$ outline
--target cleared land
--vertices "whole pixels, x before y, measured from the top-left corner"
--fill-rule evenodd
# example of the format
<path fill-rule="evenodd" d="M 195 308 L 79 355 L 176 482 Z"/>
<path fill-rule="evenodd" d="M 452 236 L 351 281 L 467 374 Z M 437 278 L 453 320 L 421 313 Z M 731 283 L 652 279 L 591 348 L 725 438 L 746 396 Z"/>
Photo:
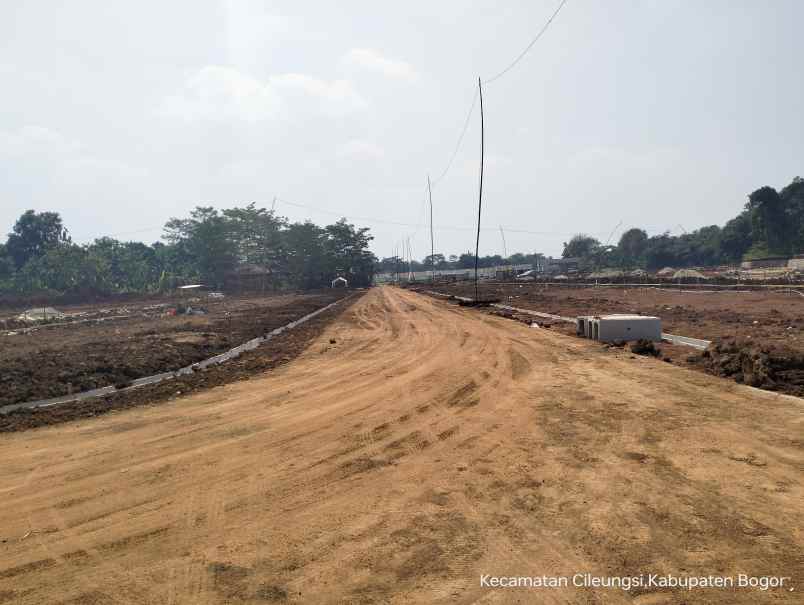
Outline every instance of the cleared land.
<path fill-rule="evenodd" d="M 51 325 L 37 325 L 33 331 L 13 319 L 14 313 L 0 319 L 7 329 L 0 331 L 0 406 L 55 397 L 111 385 L 124 386 L 133 379 L 179 369 L 221 353 L 305 315 L 343 296 L 343 291 L 330 290 L 321 293 L 241 297 L 215 299 L 187 297 L 126 304 L 122 306 L 79 306 L 59 308 L 69 316 Z M 188 306 L 205 311 L 203 315 L 169 314 L 169 310 Z"/>
<path fill-rule="evenodd" d="M 296 360 L 260 378 L 207 391 L 160 405 L 2 437 L 0 444 L 0 602 L 27 603 L 690 603 L 799 603 L 804 573 L 803 400 L 758 390 L 620 351 L 604 353 L 598 345 L 391 288 L 378 288 L 359 299 Z M 480 586 L 480 575 L 568 575 L 584 571 L 599 575 L 636 575 L 642 573 L 791 576 L 795 591 L 719 590 L 490 589 Z"/>
<path fill-rule="evenodd" d="M 676 364 L 744 382 L 753 386 L 804 397 L 804 296 L 793 292 L 751 291 L 696 291 L 682 287 L 678 289 L 548 286 L 532 283 L 487 283 L 481 284 L 481 296 L 498 298 L 507 305 L 571 317 L 607 313 L 637 313 L 661 317 L 663 332 L 712 341 L 719 345 L 709 354 L 702 356 L 689 347 L 662 345 L 662 356 Z M 424 288 L 461 296 L 474 297 L 473 284 L 465 282 Z M 558 323 L 550 327 L 571 335 L 573 327 Z"/>

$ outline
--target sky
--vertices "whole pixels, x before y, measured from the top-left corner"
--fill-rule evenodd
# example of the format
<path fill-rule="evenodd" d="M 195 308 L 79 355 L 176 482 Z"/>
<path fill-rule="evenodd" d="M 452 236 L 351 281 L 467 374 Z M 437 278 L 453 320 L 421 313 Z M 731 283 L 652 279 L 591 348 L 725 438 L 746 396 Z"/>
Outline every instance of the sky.
<path fill-rule="evenodd" d="M 58 211 L 77 243 L 108 235 L 124 240 L 157 241 L 168 218 L 186 216 L 195 205 L 226 207 L 254 202 L 294 221 L 332 222 L 341 217 L 372 230 L 374 253 L 388 257 L 408 239 L 415 259 L 430 253 L 427 175 L 437 182 L 432 190 L 436 253 L 457 254 L 474 248 L 480 157 L 480 112 L 476 103 L 460 146 L 456 148 L 480 79 L 487 81 L 510 65 L 536 35 L 560 3 L 556 0 L 363 2 L 216 0 L 89 0 L 78 2 L 28 0 L 0 5 L 0 233 L 10 231 L 16 218 L 27 209 Z M 726 221 L 739 213 L 749 193 L 765 184 L 780 188 L 804 172 L 804 81 L 802 77 L 804 1 L 569 0 L 539 41 L 508 73 L 484 85 L 485 157 L 480 255 L 503 253 L 502 227 L 507 250 L 558 255 L 573 233 L 583 232 L 613 243 L 629 226 L 676 233 Z"/>

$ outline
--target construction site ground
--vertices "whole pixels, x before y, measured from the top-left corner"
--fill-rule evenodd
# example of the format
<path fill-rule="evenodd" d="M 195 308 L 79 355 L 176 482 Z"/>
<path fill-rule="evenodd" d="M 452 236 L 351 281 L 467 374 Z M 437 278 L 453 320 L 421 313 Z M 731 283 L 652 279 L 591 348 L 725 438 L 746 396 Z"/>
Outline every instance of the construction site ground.
<path fill-rule="evenodd" d="M 804 397 L 804 295 L 794 291 L 732 291 L 680 286 L 676 288 L 583 286 L 549 285 L 533 283 L 511 283 L 481 282 L 479 288 L 480 298 L 498 298 L 502 304 L 569 317 L 615 313 L 635 313 L 661 317 L 663 332 L 711 341 L 720 346 L 705 356 L 689 347 L 665 344 L 661 345 L 661 357 L 675 364 L 746 382 L 758 387 Z M 472 281 L 449 284 L 423 285 L 416 288 L 473 298 L 475 293 Z M 572 325 L 535 319 L 540 325 L 569 334 L 575 333 Z M 751 376 L 743 372 L 744 366 L 750 366 Z"/>
<path fill-rule="evenodd" d="M 95 306 L 81 305 L 58 308 L 67 316 L 47 323 L 25 324 L 14 319 L 14 314 L 6 314 L 0 334 L 0 406 L 56 397 L 112 385 L 125 386 L 133 379 L 179 369 L 221 353 L 305 315 L 343 296 L 343 290 L 326 290 L 318 293 L 228 297 L 219 299 L 191 296 L 156 299 L 117 306 Z M 171 314 L 188 307 L 202 314 Z"/>
<path fill-rule="evenodd" d="M 753 388 L 621 350 L 603 351 L 600 344 L 529 326 L 395 287 L 374 288 L 347 307 L 292 361 L 256 377 L 149 406 L 0 437 L 0 603 L 40 604 L 397 603 L 718 603 L 800 603 L 804 577 L 803 400 Z M 490 588 L 482 576 L 572 577 L 579 573 L 606 576 L 768 576 L 789 578 L 781 588 L 630 588 Z"/>

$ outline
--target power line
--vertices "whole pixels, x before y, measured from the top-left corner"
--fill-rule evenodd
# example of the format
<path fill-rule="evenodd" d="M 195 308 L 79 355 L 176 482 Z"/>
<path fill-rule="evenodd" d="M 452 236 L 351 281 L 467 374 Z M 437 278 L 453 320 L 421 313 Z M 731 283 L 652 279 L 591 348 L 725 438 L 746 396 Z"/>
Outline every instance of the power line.
<path fill-rule="evenodd" d="M 423 223 L 411 223 L 392 221 L 370 217 L 351 215 L 346 213 L 327 210 L 296 202 L 291 202 L 281 197 L 277 197 L 277 202 L 292 206 L 323 213 L 329 215 L 372 223 L 381 224 L 392 226 L 416 228 L 422 227 Z M 533 235 L 546 235 L 569 236 L 575 235 L 579 232 L 534 231 L 503 226 L 508 233 L 517 233 Z M 476 226 L 465 226 L 445 225 L 447 226 L 434 227 L 434 231 L 476 231 Z M 500 227 L 481 227 L 481 231 L 497 231 Z M 599 231 L 595 232 L 587 231 L 589 235 L 604 235 L 609 231 Z"/>
<path fill-rule="evenodd" d="M 484 84 L 488 84 L 497 80 L 513 68 L 531 49 L 546 31 L 552 22 L 564 6 L 568 0 L 562 0 L 560 4 L 541 29 L 536 36 L 520 54 L 503 70 L 492 77 L 482 82 Z M 469 126 L 472 115 L 478 99 L 479 90 L 475 89 L 469 111 L 467 115 L 456 145 L 445 169 L 437 178 L 433 179 L 432 184 L 434 186 L 445 177 L 451 168 L 457 155 Z"/>
<path fill-rule="evenodd" d="M 487 84 L 495 81 L 504 75 L 520 62 L 547 30 L 555 18 L 564 6 L 568 0 L 562 0 L 559 5 L 537 34 L 520 54 L 504 69 L 492 77 L 480 83 Z M 473 112 L 480 94 L 479 87 L 474 93 L 471 104 L 462 129 L 457 142 L 448 162 L 443 172 L 428 185 L 431 187 L 437 185 L 449 172 L 457 156 L 469 126 Z"/>
<path fill-rule="evenodd" d="M 392 221 L 377 218 L 351 215 L 341 212 L 328 210 L 296 202 L 291 202 L 278 196 L 275 202 L 295 207 L 301 208 L 334 216 L 373 223 L 399 227 L 420 228 L 426 225 L 426 221 L 418 223 L 412 223 Z M 92 236 L 77 234 L 71 234 L 75 237 L 82 239 L 96 239 L 102 237 L 115 237 L 126 235 L 150 232 L 164 229 L 164 225 L 123 232 L 111 233 L 104 233 Z M 577 233 L 573 232 L 537 231 L 513 228 L 505 226 L 506 232 L 533 235 L 546 235 L 571 236 Z M 433 227 L 434 231 L 476 231 L 476 226 L 445 225 L 438 227 Z M 500 227 L 481 227 L 481 231 L 496 231 Z M 590 231 L 584 231 L 590 235 L 601 235 L 609 232 L 600 231 L 596 232 Z M 428 201 L 424 198 L 423 205 Z"/>
<path fill-rule="evenodd" d="M 478 97 L 478 91 L 475 90 L 470 108 L 465 120 L 461 133 L 448 163 L 441 175 L 432 181 L 432 185 L 435 185 L 444 178 L 451 168 L 457 155 L 468 128 Z"/>
<path fill-rule="evenodd" d="M 520 62 L 547 30 L 555 18 L 564 6 L 568 0 L 562 0 L 557 8 L 534 38 L 528 45 L 505 69 L 483 82 L 485 84 L 492 83 L 504 75 Z"/>

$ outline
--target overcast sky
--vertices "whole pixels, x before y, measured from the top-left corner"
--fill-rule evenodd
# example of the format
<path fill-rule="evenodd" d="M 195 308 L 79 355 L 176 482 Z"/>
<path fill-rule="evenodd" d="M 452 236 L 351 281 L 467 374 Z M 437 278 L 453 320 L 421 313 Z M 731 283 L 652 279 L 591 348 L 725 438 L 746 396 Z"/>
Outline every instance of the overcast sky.
<path fill-rule="evenodd" d="M 448 165 L 474 96 L 478 76 L 486 80 L 507 66 L 529 43 L 558 5 L 558 0 L 265 2 L 243 0 L 99 1 L 68 2 L 27 0 L 0 3 L 0 229 L 9 232 L 17 216 L 28 208 L 59 211 L 77 242 L 105 235 L 154 242 L 169 216 L 183 216 L 198 203 L 223 207 L 255 201 L 269 207 L 277 195 L 276 211 L 292 220 L 311 219 L 321 225 L 342 216 L 373 229 L 375 254 L 388 257 L 396 243 L 410 237 L 416 258 L 430 252 L 423 200 L 428 172 L 435 179 Z M 645 227 L 651 234 L 723 223 L 740 211 L 747 194 L 765 183 L 779 188 L 804 171 L 804 82 L 802 78 L 804 1 L 570 0 L 541 39 L 514 69 L 484 88 L 486 164 L 481 255 L 503 252 L 499 226 L 505 227 L 508 251 L 560 253 L 562 242 L 580 230 L 606 240 L 617 225 Z M 448 254 L 473 249 L 480 143 L 478 107 L 450 171 L 433 190 L 436 251 Z"/>

